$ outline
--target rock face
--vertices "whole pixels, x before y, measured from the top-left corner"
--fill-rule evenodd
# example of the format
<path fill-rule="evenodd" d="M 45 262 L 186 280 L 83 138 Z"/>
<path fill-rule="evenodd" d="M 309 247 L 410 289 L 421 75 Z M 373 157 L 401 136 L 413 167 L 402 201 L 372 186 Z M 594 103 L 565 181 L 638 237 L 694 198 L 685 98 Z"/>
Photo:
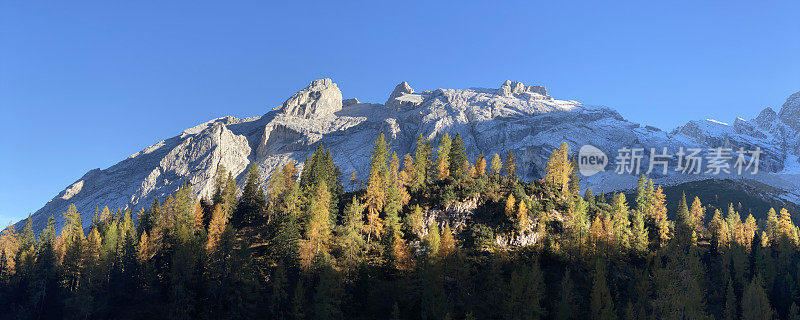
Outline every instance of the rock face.
<path fill-rule="evenodd" d="M 320 143 L 324 143 L 345 177 L 354 172 L 359 179 L 367 179 L 370 154 L 376 137 L 384 132 L 393 150 L 401 157 L 406 153 L 412 153 L 419 135 L 436 142 L 445 133 L 458 134 L 463 138 L 471 162 L 481 153 L 489 157 L 496 153 L 504 155 L 511 151 L 516 154 L 518 175 L 527 180 L 542 177 L 548 155 L 564 140 L 575 151 L 585 144 L 594 145 L 610 155 L 609 168 L 604 172 L 582 179 L 583 187 L 627 189 L 635 185 L 636 175 L 614 175 L 614 156 L 620 147 L 667 148 L 674 151 L 679 147 L 759 147 L 764 150 L 762 172 L 753 178 L 785 192 L 780 197 L 793 200 L 800 189 L 800 166 L 797 162 L 799 136 L 795 126 L 798 93 L 790 98 L 779 113 L 767 108 L 754 120 L 739 119 L 732 125 L 711 121 L 692 121 L 670 132 L 626 121 L 618 112 L 607 108 L 587 106 L 575 101 L 552 99 L 543 87 L 507 81 L 498 88 L 446 89 L 416 92 L 404 81 L 395 88 L 384 105 L 360 102 L 356 99 L 343 100 L 340 90 L 329 78 L 313 82 L 293 95 L 282 104 L 262 116 L 243 119 L 231 117 L 218 118 L 183 131 L 180 135 L 159 142 L 106 169 L 92 169 L 33 214 L 35 230 L 41 230 L 50 214 L 55 217 L 59 230 L 63 222 L 62 214 L 72 202 L 84 216 L 83 223 L 88 226 L 96 206 L 129 207 L 135 211 L 175 191 L 186 181 L 192 184 L 194 193 L 206 199 L 211 196 L 217 167 L 222 163 L 233 173 L 240 186 L 244 183 L 244 171 L 252 162 L 258 165 L 265 181 L 276 168 L 292 160 L 302 163 Z M 676 175 L 673 171 L 663 176 L 660 172 L 651 174 L 659 184 L 670 184 L 708 177 Z M 346 190 L 357 186 L 345 181 Z M 646 171 L 649 160 L 645 157 L 642 164 Z"/>
<path fill-rule="evenodd" d="M 306 118 L 318 118 L 332 115 L 335 112 L 341 110 L 342 106 L 342 95 L 336 84 L 330 79 L 320 79 L 314 81 L 307 87 L 296 93 L 282 104 L 281 108 L 284 114 L 294 116 Z"/>
<path fill-rule="evenodd" d="M 795 130 L 800 131 L 800 92 L 797 92 L 789 97 L 782 107 L 778 115 L 782 122 Z"/>
<path fill-rule="evenodd" d="M 423 102 L 424 98 L 422 95 L 416 94 L 409 84 L 404 81 L 402 83 L 398 84 L 390 95 L 385 105 L 389 109 L 400 111 L 411 109 Z"/>

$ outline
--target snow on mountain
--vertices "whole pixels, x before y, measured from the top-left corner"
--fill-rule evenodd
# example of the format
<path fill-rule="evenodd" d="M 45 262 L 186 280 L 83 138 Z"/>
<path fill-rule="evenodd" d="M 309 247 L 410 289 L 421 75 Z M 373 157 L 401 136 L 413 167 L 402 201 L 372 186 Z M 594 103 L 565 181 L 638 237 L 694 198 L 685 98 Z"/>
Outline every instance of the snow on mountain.
<path fill-rule="evenodd" d="M 506 81 L 498 88 L 445 89 L 417 92 L 406 82 L 399 83 L 384 104 L 363 103 L 355 99 L 344 99 L 336 84 L 327 78 L 314 81 L 263 116 L 241 119 L 230 117 L 218 118 L 185 130 L 179 135 L 157 143 L 104 170 L 95 169 L 88 172 L 33 214 L 34 225 L 37 230 L 43 227 L 48 217 L 54 215 L 59 229 L 63 221 L 62 214 L 71 202 L 84 214 L 84 224 L 88 226 L 95 206 L 140 208 L 175 191 L 185 181 L 192 184 L 194 192 L 201 197 L 210 197 L 218 164 L 224 164 L 242 186 L 247 165 L 254 162 L 260 167 L 264 180 L 278 167 L 292 160 L 302 163 L 320 142 L 329 150 L 345 176 L 353 172 L 363 180 L 368 174 L 370 152 L 378 133 L 384 133 L 398 156 L 412 152 L 418 134 L 435 141 L 446 132 L 461 135 L 472 160 L 481 153 L 490 158 L 495 152 L 503 156 L 509 151 L 516 153 L 518 174 L 525 179 L 541 178 L 549 153 L 565 140 L 575 152 L 583 145 L 590 144 L 602 149 L 611 159 L 606 171 L 583 180 L 584 187 L 626 189 L 635 184 L 636 176 L 614 174 L 614 158 L 620 148 L 668 149 L 674 153 L 681 146 L 707 149 L 712 147 L 751 148 L 759 147 L 763 150 L 761 172 L 751 178 L 786 191 L 780 198 L 799 199 L 800 166 L 797 162 L 800 121 L 800 93 L 791 96 L 778 114 L 768 107 L 756 118 L 749 121 L 738 119 L 731 125 L 712 120 L 692 121 L 670 132 L 628 121 L 613 109 L 583 105 L 577 101 L 553 99 L 544 87 Z M 701 175 L 682 175 L 672 171 L 665 175 L 659 172 L 651 174 L 657 183 L 670 184 L 709 177 Z M 646 156 L 642 164 L 645 172 L 650 161 Z M 345 181 L 345 188 L 353 188 Z"/>

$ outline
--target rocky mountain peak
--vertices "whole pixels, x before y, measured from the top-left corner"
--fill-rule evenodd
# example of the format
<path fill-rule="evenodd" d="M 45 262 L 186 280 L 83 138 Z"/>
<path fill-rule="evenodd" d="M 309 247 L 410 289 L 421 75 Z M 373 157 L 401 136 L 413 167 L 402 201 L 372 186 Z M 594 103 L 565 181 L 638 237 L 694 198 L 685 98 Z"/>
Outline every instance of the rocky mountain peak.
<path fill-rule="evenodd" d="M 342 93 L 338 87 L 330 78 L 313 80 L 307 87 L 297 92 L 283 103 L 280 108 L 284 114 L 300 117 L 308 119 L 313 118 L 318 118 L 330 115 L 342 109 Z"/>
<path fill-rule="evenodd" d="M 782 106 L 780 111 L 778 115 L 781 120 L 786 124 L 792 128 L 796 130 L 800 130 L 800 91 L 791 95 Z"/>
<path fill-rule="evenodd" d="M 399 110 L 408 108 L 412 108 L 417 106 L 423 101 L 423 97 L 415 92 L 411 86 L 406 82 L 404 81 L 397 85 L 389 97 L 385 105 L 387 107 L 395 110 Z"/>
<path fill-rule="evenodd" d="M 500 87 L 496 92 L 496 95 L 508 97 L 517 97 L 521 98 L 530 99 L 536 96 L 540 96 L 549 98 L 546 88 L 542 86 L 525 86 L 522 82 L 506 80 Z"/>

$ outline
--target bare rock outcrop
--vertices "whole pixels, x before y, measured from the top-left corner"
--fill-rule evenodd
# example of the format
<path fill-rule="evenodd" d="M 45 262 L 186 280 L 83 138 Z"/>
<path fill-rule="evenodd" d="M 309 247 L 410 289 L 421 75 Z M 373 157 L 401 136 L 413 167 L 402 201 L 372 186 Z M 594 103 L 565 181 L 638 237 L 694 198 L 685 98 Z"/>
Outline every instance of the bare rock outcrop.
<path fill-rule="evenodd" d="M 282 104 L 280 108 L 284 114 L 294 116 L 306 118 L 317 118 L 331 115 L 336 112 L 342 109 L 342 94 L 336 84 L 330 79 L 319 79 L 312 82 L 305 88 L 296 93 Z"/>

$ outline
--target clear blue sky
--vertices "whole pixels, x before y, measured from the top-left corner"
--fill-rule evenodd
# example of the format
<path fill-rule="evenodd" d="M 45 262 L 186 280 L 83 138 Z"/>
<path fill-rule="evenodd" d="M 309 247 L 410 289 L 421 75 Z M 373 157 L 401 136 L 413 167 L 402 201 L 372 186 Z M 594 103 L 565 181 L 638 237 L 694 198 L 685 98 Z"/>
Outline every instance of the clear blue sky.
<path fill-rule="evenodd" d="M 611 4 L 599 1 L 555 4 L 560 1 L 506 3 L 459 1 L 435 4 L 391 1 L 379 5 L 372 2 L 231 1 L 212 4 L 193 1 L 94 1 L 1 1 L 0 6 L 0 107 L 4 120 L 0 134 L 0 223 L 21 218 L 38 208 L 90 169 L 107 167 L 152 144 L 212 118 L 228 115 L 240 117 L 262 115 L 314 79 L 328 76 L 338 83 L 345 97 L 382 103 L 397 83 L 406 80 L 416 89 L 496 87 L 505 79 L 546 86 L 554 97 L 613 107 L 630 120 L 669 129 L 690 119 L 714 118 L 727 122 L 738 116 L 749 119 L 765 106 L 779 107 L 788 95 L 800 90 L 800 6 L 797 1 L 776 2 L 728 1 L 645 1 Z"/>

